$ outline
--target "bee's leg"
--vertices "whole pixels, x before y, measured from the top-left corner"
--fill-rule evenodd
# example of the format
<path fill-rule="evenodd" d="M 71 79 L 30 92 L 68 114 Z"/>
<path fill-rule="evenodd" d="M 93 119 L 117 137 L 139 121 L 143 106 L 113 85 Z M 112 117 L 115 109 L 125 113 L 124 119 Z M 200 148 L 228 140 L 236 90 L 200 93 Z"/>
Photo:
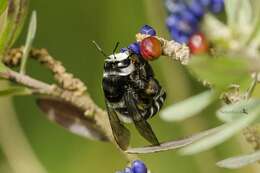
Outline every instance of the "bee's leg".
<path fill-rule="evenodd" d="M 155 79 L 154 78 L 150 78 L 148 82 L 147 83 L 145 90 L 145 92 L 147 95 L 154 96 L 158 95 L 160 93 L 161 87 L 159 84 L 159 82 Z"/>
<path fill-rule="evenodd" d="M 147 83 L 149 84 L 145 91 L 146 95 L 151 97 L 152 98 L 150 104 L 149 108 L 144 117 L 146 119 L 153 117 L 156 113 L 160 111 L 161 107 L 162 107 L 166 97 L 166 93 L 165 92 L 159 84 L 157 80 L 156 79 L 152 79 Z"/>
<path fill-rule="evenodd" d="M 137 89 L 138 90 L 145 90 L 145 89 L 147 86 L 147 81 L 143 79 L 133 79 L 132 82 L 133 88 Z"/>
<path fill-rule="evenodd" d="M 156 79 L 152 78 L 148 79 L 149 80 L 145 79 L 136 79 L 132 81 L 133 87 L 134 88 L 138 90 L 140 92 L 141 92 L 144 97 L 151 98 L 155 97 L 160 93 L 161 87 Z"/>

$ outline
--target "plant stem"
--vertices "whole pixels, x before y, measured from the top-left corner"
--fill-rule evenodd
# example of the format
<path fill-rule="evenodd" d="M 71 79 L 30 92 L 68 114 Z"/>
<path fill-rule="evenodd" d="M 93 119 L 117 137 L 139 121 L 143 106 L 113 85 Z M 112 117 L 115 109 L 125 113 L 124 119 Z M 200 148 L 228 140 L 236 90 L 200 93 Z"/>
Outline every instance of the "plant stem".
<path fill-rule="evenodd" d="M 14 173 L 48 173 L 45 169 L 41 164 L 34 153 L 24 134 L 22 129 L 17 120 L 16 115 L 12 101 L 12 97 L 1 97 L 0 104 L 2 108 L 0 114 L 0 144 L 7 159 Z M 2 86 L 7 84 L 2 82 L 1 85 Z"/>

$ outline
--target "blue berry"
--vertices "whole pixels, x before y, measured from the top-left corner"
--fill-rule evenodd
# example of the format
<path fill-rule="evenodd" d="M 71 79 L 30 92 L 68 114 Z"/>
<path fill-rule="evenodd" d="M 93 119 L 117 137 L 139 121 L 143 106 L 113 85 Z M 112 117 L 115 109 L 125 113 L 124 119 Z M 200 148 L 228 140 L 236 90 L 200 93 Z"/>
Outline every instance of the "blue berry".
<path fill-rule="evenodd" d="M 128 49 L 126 48 L 121 48 L 120 51 L 122 53 L 128 51 Z"/>
<path fill-rule="evenodd" d="M 197 25 L 199 21 L 199 20 L 193 12 L 187 7 L 186 10 L 184 10 L 179 14 L 183 22 L 186 22 L 192 25 Z"/>
<path fill-rule="evenodd" d="M 148 25 L 144 25 L 140 30 L 139 32 L 142 34 L 144 34 L 154 36 L 156 35 L 156 31 L 155 31 L 153 27 L 152 29 L 152 27 Z"/>
<path fill-rule="evenodd" d="M 175 14 L 171 14 L 166 20 L 166 24 L 169 30 L 173 27 L 177 26 L 181 19 L 180 16 L 179 16 Z"/>
<path fill-rule="evenodd" d="M 211 0 L 211 2 L 209 6 L 209 10 L 213 13 L 218 13 L 222 11 L 224 7 L 224 1 L 222 0 Z"/>
<path fill-rule="evenodd" d="M 199 0 L 193 0 L 191 4 L 190 3 L 188 7 L 191 12 L 200 20 L 204 15 L 205 10 L 204 9 L 203 5 L 201 4 Z"/>
<path fill-rule="evenodd" d="M 200 3 L 204 8 L 206 8 L 210 5 L 211 1 L 212 0 L 197 0 L 199 4 Z"/>
<path fill-rule="evenodd" d="M 176 28 L 172 28 L 170 31 L 171 37 L 176 41 L 180 43 L 187 43 L 189 39 L 189 35 L 185 33 L 184 33 Z"/>
<path fill-rule="evenodd" d="M 165 5 L 167 9 L 170 13 L 176 13 L 182 11 L 186 8 L 185 4 L 179 0 L 166 0 L 165 3 Z"/>
<path fill-rule="evenodd" d="M 133 53 L 137 55 L 140 55 L 140 47 L 139 43 L 135 42 L 135 43 L 130 44 L 128 47 L 129 50 Z"/>
<path fill-rule="evenodd" d="M 178 42 L 181 43 L 187 43 L 189 39 L 189 36 L 184 34 L 182 35 L 180 35 L 178 39 Z"/>
<path fill-rule="evenodd" d="M 169 30 L 172 30 L 174 28 L 181 31 L 182 32 L 189 34 L 193 33 L 197 28 L 197 23 L 191 24 L 189 23 L 185 20 L 181 18 L 181 16 L 174 14 L 173 14 L 169 16 L 166 21 L 166 24 Z"/>
<path fill-rule="evenodd" d="M 145 164 L 141 161 L 140 160 L 136 160 L 132 162 L 132 167 L 133 173 L 147 173 L 147 168 Z"/>
<path fill-rule="evenodd" d="M 124 173 L 133 173 L 132 169 L 128 167 L 127 166 L 124 170 Z"/>

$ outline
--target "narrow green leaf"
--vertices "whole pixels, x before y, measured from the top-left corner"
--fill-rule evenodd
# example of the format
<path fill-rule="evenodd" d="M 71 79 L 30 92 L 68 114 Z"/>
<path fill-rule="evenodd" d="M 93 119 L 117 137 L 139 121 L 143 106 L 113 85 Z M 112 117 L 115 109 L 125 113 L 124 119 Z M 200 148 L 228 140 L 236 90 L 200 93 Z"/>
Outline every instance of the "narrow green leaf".
<path fill-rule="evenodd" d="M 227 0 L 229 1 L 224 1 L 225 3 L 225 9 L 227 16 L 228 24 L 231 29 L 237 31 L 238 29 L 240 30 L 246 27 L 251 24 L 252 21 L 253 23 L 253 10 L 252 5 L 250 0 Z"/>
<path fill-rule="evenodd" d="M 226 57 L 213 58 L 208 56 L 209 55 L 203 55 L 199 56 L 194 56 L 190 62 L 191 63 L 187 66 L 195 76 L 201 80 L 205 80 L 209 82 L 218 89 L 224 89 L 231 84 L 239 84 L 246 80 L 250 79 L 249 64 L 246 59 L 241 58 L 237 57 L 236 58 Z"/>
<path fill-rule="evenodd" d="M 192 97 L 168 107 L 161 112 L 160 115 L 161 118 L 166 121 L 181 121 L 187 118 L 191 117 L 195 115 L 204 109 L 215 100 L 215 92 L 209 90 Z"/>
<path fill-rule="evenodd" d="M 11 47 L 16 40 L 23 26 L 24 21 L 27 13 L 28 5 L 28 0 L 12 0 L 11 3 L 8 4 L 8 8 L 10 8 L 13 10 L 8 10 L 7 8 L 7 13 L 4 19 L 5 19 L 4 24 L 0 30 L 1 30 L 0 35 L 0 59 L 7 49 Z"/>
<path fill-rule="evenodd" d="M 220 46 L 226 49 L 229 47 L 229 41 L 226 40 L 232 40 L 232 36 L 230 31 L 226 24 L 219 20 L 217 17 L 210 13 L 206 13 L 204 17 L 203 16 L 202 26 L 201 28 L 203 32 L 207 34 L 207 37 L 213 44 L 218 46 L 219 48 Z M 218 31 L 216 32 L 212 32 L 212 30 L 216 30 L 214 29 L 218 28 Z"/>
<path fill-rule="evenodd" d="M 2 13 L 6 10 L 8 3 L 8 1 L 6 0 L 1 0 L 0 3 L 0 15 L 2 15 Z"/>
<path fill-rule="evenodd" d="M 37 24 L 37 15 L 36 11 L 33 11 L 32 14 L 30 21 L 29 27 L 27 35 L 26 42 L 25 46 L 30 46 L 32 43 L 34 39 L 36 34 Z"/>
<path fill-rule="evenodd" d="M 198 153 L 209 149 L 214 147 L 219 144 L 224 142 L 225 141 L 230 138 L 241 130 L 246 127 L 250 124 L 256 119 L 260 112 L 260 106 L 258 103 L 258 106 L 251 112 L 247 112 L 249 113 L 245 116 L 241 115 L 241 118 L 238 119 L 229 123 L 226 123 L 219 132 L 216 133 L 212 135 L 210 135 L 180 150 L 180 153 L 184 155 L 189 155 Z"/>
<path fill-rule="evenodd" d="M 260 161 L 260 151 L 256 151 L 258 152 L 250 153 L 252 154 L 243 155 L 235 157 L 233 157 L 217 162 L 217 166 L 225 168 L 234 169 L 240 168 L 244 166 L 246 166 L 250 164 L 255 163 L 258 161 Z"/>
<path fill-rule="evenodd" d="M 255 51 L 259 51 L 257 49 L 259 48 L 260 42 L 260 19 L 256 22 L 255 27 L 253 32 L 251 32 L 251 34 L 247 41 L 247 45 L 249 48 L 250 49 Z"/>
<path fill-rule="evenodd" d="M 32 44 L 36 34 L 37 24 L 37 18 L 36 11 L 33 11 L 32 14 L 30 21 L 29 27 L 26 40 L 25 47 L 23 49 L 23 55 L 22 59 L 20 72 L 23 73 L 25 73 L 26 64 L 28 57 L 30 49 L 31 51 Z"/>
<path fill-rule="evenodd" d="M 0 90 L 0 96 L 12 96 L 17 95 L 15 96 L 20 95 L 27 95 L 31 94 L 31 92 L 28 88 L 22 87 L 18 87 L 19 86 L 15 87 L 10 87 L 6 89 L 2 90 Z"/>
<path fill-rule="evenodd" d="M 230 28 L 235 28 L 235 24 L 237 17 L 236 19 L 237 15 L 237 9 L 239 5 L 240 1 L 241 0 L 226 0 L 224 1 L 225 5 L 225 9 L 227 17 L 228 24 Z"/>
<path fill-rule="evenodd" d="M 257 50 L 260 44 L 260 1 L 251 1 L 253 9 L 252 8 L 253 13 L 253 17 L 254 17 L 252 26 L 254 26 L 254 28 L 252 32 L 251 32 L 249 37 L 246 43 L 246 45 L 252 49 L 253 49 Z"/>
<path fill-rule="evenodd" d="M 243 100 L 239 102 L 221 107 L 217 112 L 217 116 L 221 121 L 226 122 L 231 122 L 240 118 L 248 114 L 248 111 L 255 109 L 256 107 L 260 105 L 260 100 L 255 100 L 251 99 L 249 100 Z"/>
<path fill-rule="evenodd" d="M 238 15 L 237 16 L 237 20 L 234 21 L 237 21 L 237 25 L 239 28 L 240 29 L 251 27 L 252 27 L 251 25 L 253 21 L 253 13 L 251 4 L 250 0 L 238 0 L 236 1 L 240 1 L 239 6 L 239 8 L 237 10 Z"/>
<path fill-rule="evenodd" d="M 257 14 L 256 13 L 255 8 L 253 8 L 253 2 L 249 0 L 227 0 L 229 1 L 225 1 L 225 6 L 228 22 L 228 27 L 229 27 L 234 39 L 235 39 L 239 42 L 240 46 L 248 46 L 248 41 L 249 43 L 252 38 L 252 33 L 253 33 L 255 29 L 256 18 Z"/>

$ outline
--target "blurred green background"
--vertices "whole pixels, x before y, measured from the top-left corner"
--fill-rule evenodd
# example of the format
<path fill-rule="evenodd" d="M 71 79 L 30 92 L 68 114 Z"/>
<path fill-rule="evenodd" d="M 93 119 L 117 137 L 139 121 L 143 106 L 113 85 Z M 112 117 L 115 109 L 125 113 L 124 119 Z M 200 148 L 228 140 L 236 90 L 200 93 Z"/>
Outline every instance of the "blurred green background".
<path fill-rule="evenodd" d="M 104 107 L 103 93 L 101 87 L 101 81 L 103 69 L 103 58 L 90 42 L 95 39 L 107 53 L 111 52 L 114 47 L 116 42 L 119 41 L 121 48 L 134 41 L 136 33 L 143 24 L 149 24 L 156 28 L 159 34 L 168 37 L 164 24 L 165 13 L 163 7 L 163 1 L 159 0 L 99 0 L 95 1 L 85 0 L 64 1 L 58 0 L 31 0 L 30 5 L 30 13 L 34 8 L 38 15 L 38 27 L 37 34 L 34 46 L 47 48 L 51 54 L 59 60 L 63 62 L 68 71 L 73 73 L 87 84 L 89 92 L 98 105 Z M 56 125 L 49 122 L 37 108 L 35 104 L 35 98 L 29 97 L 16 97 L 14 100 L 16 110 L 19 121 L 32 147 L 40 161 L 49 173 L 112 173 L 126 166 L 126 161 L 123 156 L 119 153 L 112 144 L 98 142 L 87 140 L 69 133 L 64 129 Z M 221 145 L 215 149 L 195 156 L 181 156 L 175 151 L 144 155 L 140 156 L 154 173 L 243 173 L 253 172 L 254 167 L 248 167 L 238 170 L 232 170 L 222 169 L 215 166 L 215 162 L 226 157 L 241 153 L 241 149 L 240 144 L 236 138 Z M 164 57 L 157 61 L 152 63 L 157 77 L 166 89 L 168 96 L 166 105 L 174 103 L 198 92 L 204 88 L 192 78 L 182 66 Z M 193 118 L 180 123 L 169 123 L 161 121 L 158 116 L 151 120 L 154 129 L 160 140 L 167 140 L 176 139 L 219 124 L 213 115 L 217 104 L 210 107 L 199 116 Z M 46 81 L 50 81 L 51 75 L 35 62 L 30 62 L 28 68 L 29 73 L 36 78 Z M 133 134 L 133 138 L 132 142 L 134 146 L 144 145 L 145 141 L 136 133 L 135 129 L 131 127 Z M 0 151 L 0 173 L 7 173 L 6 162 L 6 157 Z M 18 46 L 24 44 L 26 30 L 28 23 L 28 19 L 23 32 L 16 45 Z M 18 143 L 16 148 L 20 149 Z M 0 108 L 4 110 L 5 106 Z"/>

